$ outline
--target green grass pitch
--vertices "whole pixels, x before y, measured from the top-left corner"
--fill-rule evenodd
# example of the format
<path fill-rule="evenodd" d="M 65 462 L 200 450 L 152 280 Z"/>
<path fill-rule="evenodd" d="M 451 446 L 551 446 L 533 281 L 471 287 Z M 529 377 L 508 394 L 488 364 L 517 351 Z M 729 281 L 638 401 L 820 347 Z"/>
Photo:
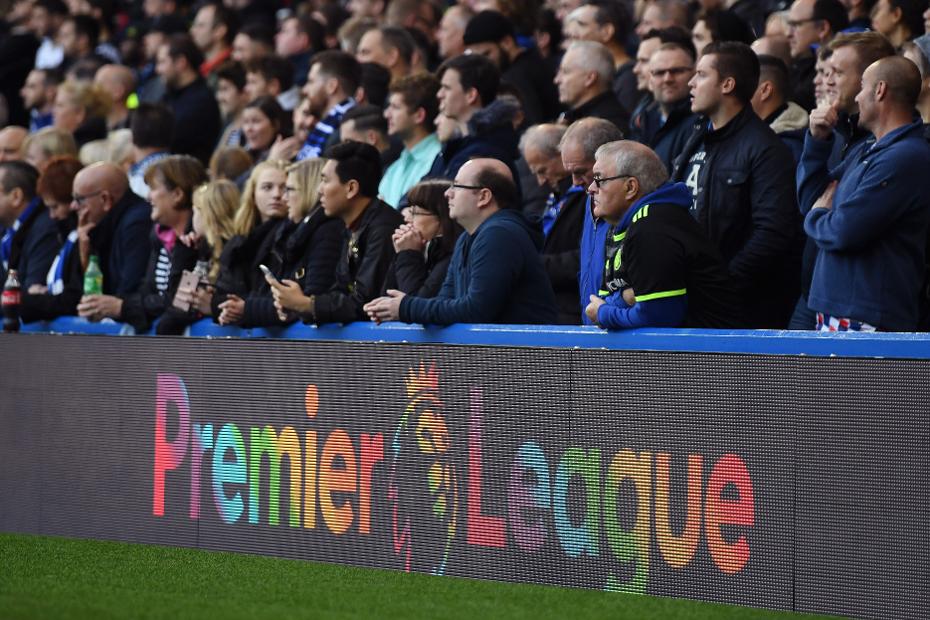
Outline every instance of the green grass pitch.
<path fill-rule="evenodd" d="M 634 619 L 656 618 L 709 619 L 764 619 L 814 617 L 691 601 L 524 584 L 514 584 L 423 575 L 201 550 L 37 536 L 0 534 L 0 617 L 5 619 L 130 618 L 249 618 L 401 618 L 405 619 L 464 618 L 494 619 L 589 618 Z"/>

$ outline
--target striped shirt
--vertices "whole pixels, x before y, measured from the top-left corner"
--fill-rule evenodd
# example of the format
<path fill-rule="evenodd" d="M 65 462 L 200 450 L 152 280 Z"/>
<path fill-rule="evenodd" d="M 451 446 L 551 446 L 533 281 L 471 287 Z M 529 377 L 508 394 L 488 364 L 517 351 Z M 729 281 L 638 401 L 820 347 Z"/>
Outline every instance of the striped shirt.
<path fill-rule="evenodd" d="M 315 157 L 320 157 L 327 142 L 339 127 L 343 116 L 357 104 L 353 98 L 348 98 L 331 109 L 325 118 L 318 122 L 309 133 L 303 146 L 296 156 L 296 162 Z"/>

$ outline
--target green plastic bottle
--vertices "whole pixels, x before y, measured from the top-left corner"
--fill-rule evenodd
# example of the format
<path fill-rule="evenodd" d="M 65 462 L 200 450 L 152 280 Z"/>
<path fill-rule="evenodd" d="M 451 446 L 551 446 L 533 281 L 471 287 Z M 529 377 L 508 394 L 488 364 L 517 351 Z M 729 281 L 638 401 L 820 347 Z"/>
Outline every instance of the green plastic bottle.
<path fill-rule="evenodd" d="M 102 294 L 102 287 L 103 275 L 100 269 L 97 255 L 91 255 L 87 269 L 84 275 L 84 295 L 97 295 Z"/>

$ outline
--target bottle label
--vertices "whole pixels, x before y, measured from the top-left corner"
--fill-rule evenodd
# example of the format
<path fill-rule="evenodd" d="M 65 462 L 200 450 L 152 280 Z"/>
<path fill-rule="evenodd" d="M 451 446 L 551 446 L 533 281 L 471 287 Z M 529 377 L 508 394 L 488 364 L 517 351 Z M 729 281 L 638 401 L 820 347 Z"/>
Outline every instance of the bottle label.
<path fill-rule="evenodd" d="M 2 300 L 0 303 L 3 306 L 16 306 L 20 304 L 21 300 L 20 290 L 17 289 L 13 290 L 4 290 L 2 293 Z"/>

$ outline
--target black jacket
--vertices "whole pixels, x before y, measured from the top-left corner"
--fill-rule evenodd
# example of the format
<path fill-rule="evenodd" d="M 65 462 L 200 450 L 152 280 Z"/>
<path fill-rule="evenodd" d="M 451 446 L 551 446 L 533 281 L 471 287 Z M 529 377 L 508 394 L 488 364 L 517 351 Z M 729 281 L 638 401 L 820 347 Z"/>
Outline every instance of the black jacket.
<path fill-rule="evenodd" d="M 703 143 L 706 155 L 701 174 L 704 184 L 695 199 L 693 214 L 720 251 L 729 269 L 748 315 L 746 323 L 755 328 L 783 328 L 787 323 L 799 293 L 799 267 L 802 238 L 801 221 L 795 197 L 794 164 L 790 150 L 748 105 L 724 127 L 713 131 L 706 121 L 700 122 L 675 164 L 673 180 L 685 181 L 690 172 L 689 160 Z"/>
<path fill-rule="evenodd" d="M 397 253 L 385 279 L 384 291 L 390 289 L 399 290 L 407 294 L 426 298 L 435 297 L 441 288 L 453 254 L 454 244 L 441 244 L 437 238 L 427 244 L 425 256 L 423 252 L 412 250 L 405 250 Z"/>
<path fill-rule="evenodd" d="M 302 317 L 307 322 L 325 323 L 334 322 L 349 322 L 369 319 L 361 308 L 379 294 L 382 289 L 386 274 L 394 255 L 392 236 L 397 227 L 404 222 L 399 212 L 378 199 L 374 199 L 365 210 L 351 230 L 345 229 L 340 258 L 336 271 L 335 284 L 326 292 L 315 296 L 315 315 Z"/>
<path fill-rule="evenodd" d="M 23 287 L 23 293 L 21 297 L 20 313 L 21 319 L 25 322 L 29 322 L 41 320 L 52 320 L 61 316 L 75 315 L 77 305 L 83 293 L 83 271 L 80 259 L 80 252 L 75 242 L 68 255 L 62 270 L 63 291 L 57 295 L 49 294 L 31 295 L 25 292 L 28 287 Z M 76 217 L 56 224 L 59 245 L 63 243 L 76 224 Z"/>
<path fill-rule="evenodd" d="M 580 325 L 579 304 L 579 286 L 578 277 L 580 266 L 580 245 L 587 194 L 583 191 L 576 191 L 568 195 L 556 218 L 543 245 L 542 260 L 556 296 L 558 311 L 558 324 Z M 560 188 L 563 194 L 568 190 L 571 184 L 571 177 L 567 177 Z"/>
<path fill-rule="evenodd" d="M 150 247 L 149 260 L 144 279 L 137 291 L 123 297 L 122 311 L 119 320 L 132 326 L 138 332 L 143 332 L 148 330 L 152 322 L 161 317 L 172 302 L 184 270 L 193 270 L 197 260 L 197 251 L 188 247 L 179 241 L 175 242 L 172 249 L 169 253 L 153 229 L 150 238 Z M 164 291 L 158 291 L 158 278 L 159 260 L 164 251 L 170 264 L 167 285 Z"/>
<path fill-rule="evenodd" d="M 502 81 L 510 84 L 519 91 L 523 101 L 523 108 L 526 126 L 554 120 L 558 114 L 560 108 L 557 89 L 553 81 L 554 77 L 535 47 L 521 52 L 509 67 L 502 73 Z"/>
<path fill-rule="evenodd" d="M 337 218 L 327 217 L 321 208 L 318 207 L 298 224 L 289 221 L 275 230 L 271 253 L 280 266 L 274 270 L 279 280 L 292 280 L 297 282 L 305 295 L 317 295 L 330 289 L 334 282 L 343 239 L 344 224 Z M 262 279 L 262 289 L 251 293 L 246 301 L 243 325 L 252 326 L 270 326 L 282 324 L 274 307 L 273 298 L 266 282 Z"/>
<path fill-rule="evenodd" d="M 583 118 L 592 117 L 605 119 L 614 123 L 625 135 L 628 131 L 630 120 L 630 112 L 623 107 L 612 90 L 608 89 L 577 108 L 566 111 L 563 116 L 565 121 L 572 123 Z"/>
<path fill-rule="evenodd" d="M 794 60 L 790 68 L 791 83 L 794 85 L 792 95 L 789 99 L 795 102 L 806 110 L 809 111 L 813 110 L 816 104 L 813 81 L 816 74 L 816 56 L 812 53 Z"/>
<path fill-rule="evenodd" d="M 665 164 L 667 169 L 671 172 L 675 160 L 685 147 L 690 137 L 695 131 L 695 125 L 701 117 L 691 111 L 690 96 L 672 106 L 668 117 L 663 122 L 661 109 L 658 102 L 652 102 L 638 117 L 638 131 L 635 139 L 653 149 Z"/>
<path fill-rule="evenodd" d="M 137 290 L 144 276 L 150 248 L 148 241 L 152 229 L 151 208 L 146 201 L 128 189 L 121 198 L 90 233 L 92 252 L 98 255 L 103 278 L 103 293 L 121 297 Z"/>
<path fill-rule="evenodd" d="M 17 270 L 20 283 L 23 291 L 35 284 L 45 284 L 49 270 L 61 245 L 58 228 L 55 221 L 51 219 L 44 205 L 38 204 L 36 208 L 22 224 L 13 236 L 10 259 L 10 267 Z"/>
<path fill-rule="evenodd" d="M 612 83 L 612 89 L 622 106 L 630 113 L 635 110 L 639 102 L 641 95 L 637 88 L 637 79 L 633 70 L 635 64 L 635 60 L 631 60 L 617 68 Z M 622 127 L 622 131 L 626 132 L 626 127 Z"/>
<path fill-rule="evenodd" d="M 189 154 L 199 159 L 206 166 L 208 162 L 221 132 L 221 121 L 219 109 L 214 95 L 203 79 L 198 77 L 194 82 L 180 89 L 166 91 L 163 102 L 171 108 L 174 114 L 174 127 L 171 151 L 177 154 Z"/>

